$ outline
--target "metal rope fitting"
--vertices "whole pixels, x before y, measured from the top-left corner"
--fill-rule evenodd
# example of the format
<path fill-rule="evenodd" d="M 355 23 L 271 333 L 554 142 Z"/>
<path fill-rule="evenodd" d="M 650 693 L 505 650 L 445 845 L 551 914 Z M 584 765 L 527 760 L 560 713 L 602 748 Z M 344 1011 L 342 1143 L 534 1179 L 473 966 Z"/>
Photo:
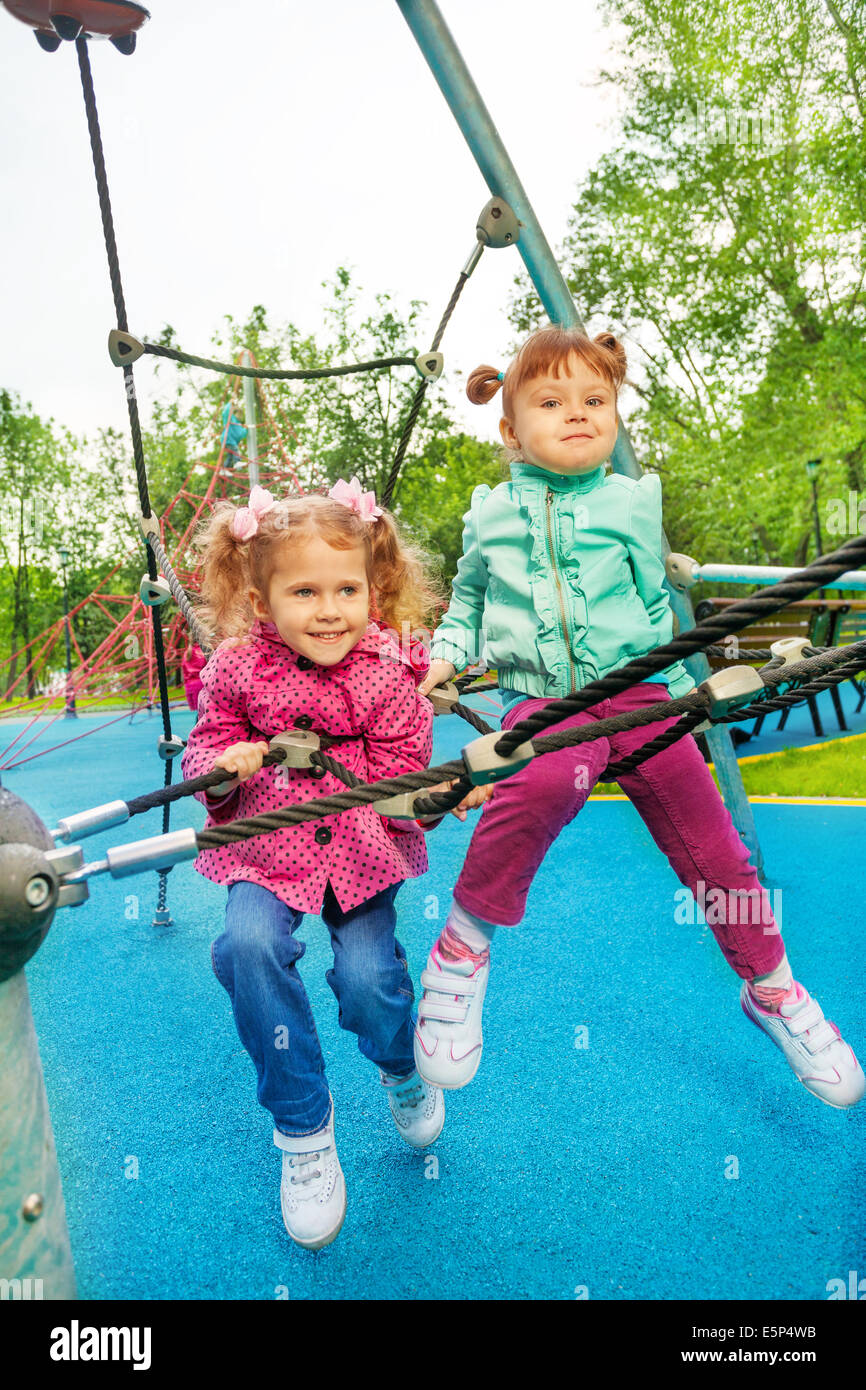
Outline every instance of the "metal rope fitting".
<path fill-rule="evenodd" d="M 427 697 L 432 702 L 435 715 L 450 713 L 459 701 L 460 694 L 454 681 L 449 681 L 433 688 L 429 691 Z"/>
<path fill-rule="evenodd" d="M 309 768 L 313 766 L 310 755 L 320 749 L 320 736 L 313 731 L 297 728 L 291 728 L 276 735 L 269 740 L 269 752 L 274 753 L 283 753 L 282 766 L 289 768 Z"/>
<path fill-rule="evenodd" d="M 796 637 L 775 640 L 770 646 L 771 656 L 777 660 L 776 665 L 780 662 L 783 666 L 796 664 L 820 653 L 811 644 L 808 638 Z"/>
<path fill-rule="evenodd" d="M 146 573 L 142 578 L 139 588 L 139 595 L 143 604 L 149 607 L 158 607 L 169 601 L 171 597 L 171 589 L 169 584 L 161 575 L 152 580 Z"/>
<path fill-rule="evenodd" d="M 50 833 L 55 842 L 69 842 L 74 839 L 82 838 L 129 821 L 129 809 L 126 802 L 118 800 L 65 817 L 59 821 L 57 827 Z"/>
<path fill-rule="evenodd" d="M 107 851 L 105 865 L 113 878 L 119 878 L 150 870 L 167 869 L 180 862 L 197 857 L 198 851 L 195 829 L 189 828 L 112 848 Z M 93 872 L 99 871 L 103 866 L 96 866 Z"/>
<path fill-rule="evenodd" d="M 120 367 L 129 366 L 144 354 L 145 349 L 143 343 L 132 335 L 119 329 L 112 329 L 109 334 L 108 341 L 108 349 L 110 358 L 113 364 Z"/>
<path fill-rule="evenodd" d="M 425 379 L 436 379 L 440 377 L 444 366 L 444 356 L 438 350 L 420 354 L 415 360 L 415 366 L 421 377 Z"/>
<path fill-rule="evenodd" d="M 717 672 L 699 684 L 698 690 L 707 699 L 709 719 L 718 719 L 734 708 L 752 703 L 757 696 L 765 691 L 765 687 L 760 675 L 753 667 L 741 665 Z"/>
<path fill-rule="evenodd" d="M 501 755 L 495 752 L 495 745 L 501 737 L 501 731 L 494 731 L 473 741 L 462 749 L 462 755 L 467 774 L 473 785 L 482 785 L 501 780 L 523 769 L 535 756 L 535 750 L 530 740 L 518 745 L 511 754 Z"/>
<path fill-rule="evenodd" d="M 380 814 L 399 820 L 417 820 L 424 824 L 432 824 L 442 819 L 442 814 L 423 816 L 419 815 L 415 808 L 415 801 L 428 795 L 428 789 L 423 788 L 417 791 L 410 791 L 383 798 L 372 803 L 373 809 Z"/>
<path fill-rule="evenodd" d="M 691 557 L 682 553 L 670 552 L 665 559 L 665 568 L 667 579 L 675 589 L 683 592 L 698 582 L 697 571 L 699 567 L 697 562 Z"/>
<path fill-rule="evenodd" d="M 150 533 L 155 536 L 157 540 L 160 540 L 160 532 L 158 519 L 152 511 L 147 517 L 140 513 L 137 518 L 137 522 L 143 538 L 147 542 L 147 537 Z"/>
<path fill-rule="evenodd" d="M 168 761 L 174 758 L 184 750 L 186 746 L 186 740 L 177 735 L 167 736 L 161 734 L 158 738 L 157 748 L 160 758 L 164 761 Z"/>
<path fill-rule="evenodd" d="M 521 225 L 510 206 L 501 197 L 493 197 L 486 203 L 479 216 L 476 228 L 477 240 L 486 247 L 501 248 L 515 244 L 519 239 Z"/>

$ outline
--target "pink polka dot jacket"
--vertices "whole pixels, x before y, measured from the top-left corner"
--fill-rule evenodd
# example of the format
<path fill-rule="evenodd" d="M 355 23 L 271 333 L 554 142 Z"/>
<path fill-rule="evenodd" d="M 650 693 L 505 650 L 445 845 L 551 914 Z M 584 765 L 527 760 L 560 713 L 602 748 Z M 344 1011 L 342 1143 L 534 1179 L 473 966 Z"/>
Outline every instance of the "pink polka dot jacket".
<path fill-rule="evenodd" d="M 211 770 L 216 756 L 234 742 L 263 740 L 298 724 L 333 736 L 362 735 L 334 746 L 331 754 L 365 782 L 427 768 L 432 752 L 433 704 L 415 688 L 430 665 L 423 644 L 412 642 L 409 653 L 403 652 L 392 631 L 371 621 L 361 641 L 339 662 L 327 668 L 299 655 L 283 641 L 273 624 L 256 623 L 243 643 L 222 642 L 203 669 L 196 721 L 182 759 L 183 776 L 190 779 Z M 328 879 L 342 911 L 348 910 L 396 882 L 425 873 L 428 866 L 423 830 L 413 822 L 391 820 L 366 805 L 199 854 L 194 867 L 208 879 L 226 885 L 245 880 L 265 887 L 298 911 L 319 913 Z M 317 779 L 309 771 L 268 766 L 244 782 L 221 801 L 208 803 L 204 792 L 196 795 L 208 809 L 207 827 L 346 790 L 330 772 Z"/>

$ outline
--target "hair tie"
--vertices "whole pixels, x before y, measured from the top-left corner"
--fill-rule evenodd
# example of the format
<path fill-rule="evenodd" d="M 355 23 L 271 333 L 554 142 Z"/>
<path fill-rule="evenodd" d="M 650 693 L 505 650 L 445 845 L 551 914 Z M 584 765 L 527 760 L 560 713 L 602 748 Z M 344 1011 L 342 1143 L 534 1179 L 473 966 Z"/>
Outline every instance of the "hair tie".
<path fill-rule="evenodd" d="M 383 509 L 377 506 L 374 491 L 362 492 L 358 476 L 354 475 L 348 484 L 344 479 L 339 479 L 329 491 L 328 496 L 353 511 L 365 522 L 371 522 L 383 515 Z"/>
<path fill-rule="evenodd" d="M 248 505 L 237 509 L 231 523 L 231 533 L 235 539 L 244 542 L 252 538 L 259 530 L 259 520 L 275 506 L 276 502 L 271 492 L 257 485 L 252 488 L 249 498 Z"/>
<path fill-rule="evenodd" d="M 502 371 L 498 371 L 496 379 L 500 382 L 504 382 L 504 374 Z"/>

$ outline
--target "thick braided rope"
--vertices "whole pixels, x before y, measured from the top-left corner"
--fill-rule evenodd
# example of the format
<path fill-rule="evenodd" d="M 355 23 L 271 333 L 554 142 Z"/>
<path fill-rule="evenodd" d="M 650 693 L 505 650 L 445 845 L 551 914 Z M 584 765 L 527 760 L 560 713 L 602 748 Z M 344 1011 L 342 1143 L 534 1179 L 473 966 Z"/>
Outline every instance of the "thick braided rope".
<path fill-rule="evenodd" d="M 397 356 L 358 363 L 312 369 L 268 369 L 221 362 L 189 354 L 179 350 L 152 343 L 143 343 L 144 353 L 166 358 L 228 375 L 270 380 L 309 380 L 336 377 L 398 366 L 416 366 L 416 357 Z"/>
<path fill-rule="evenodd" d="M 854 538 L 828 556 L 821 557 L 789 579 L 757 594 L 751 595 L 726 609 L 724 614 L 713 614 L 702 623 L 681 633 L 646 656 L 634 659 L 616 671 L 589 684 L 580 691 L 550 703 L 502 734 L 496 745 L 496 752 L 504 756 L 513 751 L 521 742 L 567 717 L 646 679 L 676 661 L 701 649 L 718 637 L 744 628 L 756 617 L 779 609 L 832 579 L 866 557 L 866 535 Z"/>

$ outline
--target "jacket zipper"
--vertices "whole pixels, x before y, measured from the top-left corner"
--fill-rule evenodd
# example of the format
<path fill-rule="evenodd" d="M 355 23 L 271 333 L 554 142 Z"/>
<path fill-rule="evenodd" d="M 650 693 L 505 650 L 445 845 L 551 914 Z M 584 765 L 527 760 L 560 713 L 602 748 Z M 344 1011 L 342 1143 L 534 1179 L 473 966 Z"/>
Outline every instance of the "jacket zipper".
<path fill-rule="evenodd" d="M 555 549 L 553 543 L 551 523 L 551 504 L 553 496 L 552 490 L 548 488 L 546 492 L 546 508 L 547 530 L 551 561 L 559 599 L 562 625 L 571 675 L 571 687 L 570 694 L 576 693 L 576 673 L 571 651 L 570 633 L 568 627 L 566 615 L 566 609 L 555 556 Z"/>

